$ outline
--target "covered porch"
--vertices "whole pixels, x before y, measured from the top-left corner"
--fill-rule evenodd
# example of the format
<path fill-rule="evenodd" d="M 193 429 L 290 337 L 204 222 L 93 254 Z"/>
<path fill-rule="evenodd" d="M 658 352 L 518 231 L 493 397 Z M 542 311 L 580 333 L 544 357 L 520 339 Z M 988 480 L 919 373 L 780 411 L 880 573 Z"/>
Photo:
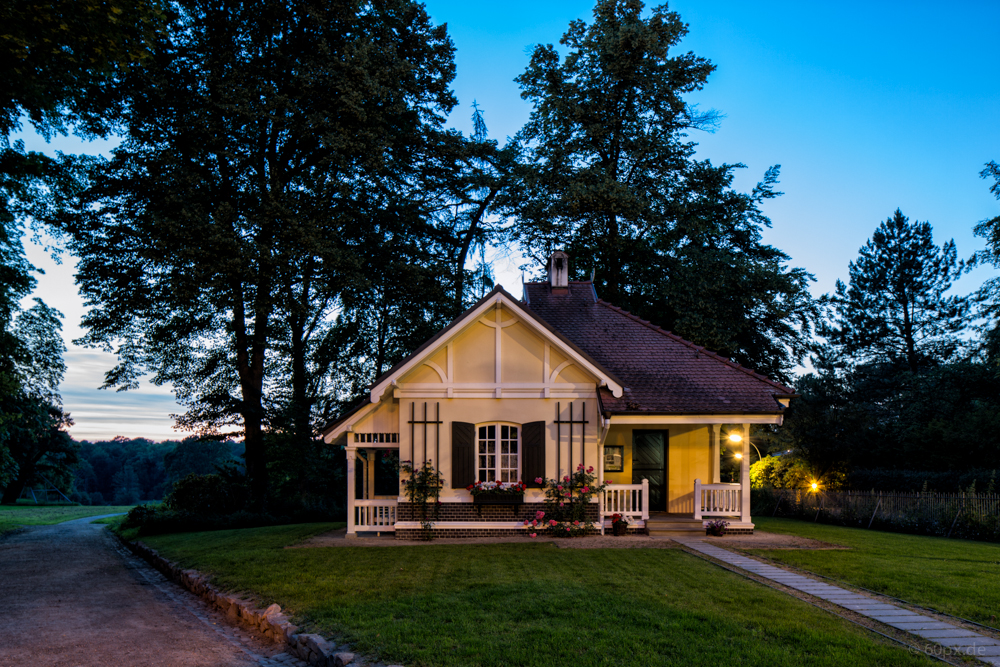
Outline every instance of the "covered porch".
<path fill-rule="evenodd" d="M 356 537 L 358 533 L 394 533 L 396 529 L 399 486 L 398 470 L 394 476 L 387 475 L 382 459 L 384 453 L 391 452 L 398 458 L 399 445 L 397 434 L 360 433 L 353 436 L 368 437 L 369 441 L 363 444 L 351 442 L 346 448 L 347 470 L 347 537 Z M 368 443 L 374 434 L 375 442 Z"/>
<path fill-rule="evenodd" d="M 633 525 L 665 534 L 702 527 L 710 520 L 723 519 L 729 522 L 729 530 L 742 533 L 752 532 L 754 527 L 750 513 L 750 422 L 734 423 L 721 417 L 713 417 L 706 421 L 632 416 L 613 416 L 607 421 L 600 466 L 600 479 L 608 484 L 601 496 L 600 518 L 603 530 L 611 529 L 611 517 L 615 514 L 625 515 Z M 738 460 L 738 481 L 721 481 L 725 458 Z"/>

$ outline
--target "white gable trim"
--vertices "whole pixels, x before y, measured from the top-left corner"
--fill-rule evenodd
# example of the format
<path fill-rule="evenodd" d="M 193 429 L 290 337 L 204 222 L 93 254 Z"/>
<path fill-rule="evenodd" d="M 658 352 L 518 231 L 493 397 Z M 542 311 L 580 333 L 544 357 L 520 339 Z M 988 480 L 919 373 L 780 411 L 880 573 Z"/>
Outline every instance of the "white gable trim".
<path fill-rule="evenodd" d="M 355 424 L 356 424 L 374 411 L 378 406 L 378 402 L 367 404 L 357 410 L 341 423 L 336 426 L 332 431 L 323 437 L 324 441 L 329 444 L 335 442 L 342 434 L 352 432 Z"/>
<path fill-rule="evenodd" d="M 566 344 L 546 328 L 537 323 L 534 316 L 526 312 L 518 302 L 508 298 L 502 293 L 497 293 L 494 297 L 468 312 L 464 316 L 455 326 L 451 337 L 457 335 L 469 325 L 481 320 L 485 314 L 502 306 L 509 309 L 518 316 L 518 320 L 550 344 L 554 345 L 577 365 L 598 378 L 601 386 L 607 386 L 615 397 L 621 397 L 624 389 L 603 371 Z M 444 340 L 439 345 L 429 347 L 420 354 L 413 356 L 391 374 L 372 387 L 370 397 L 371 403 L 378 403 L 384 393 L 389 387 L 397 384 L 399 378 L 419 365 L 424 364 L 426 359 L 448 342 Z M 482 322 L 495 327 L 497 339 L 502 328 L 491 322 Z M 449 350 L 448 361 L 449 371 L 446 375 L 451 379 L 451 355 Z M 497 361 L 497 371 L 499 372 L 500 360 L 498 356 Z"/>

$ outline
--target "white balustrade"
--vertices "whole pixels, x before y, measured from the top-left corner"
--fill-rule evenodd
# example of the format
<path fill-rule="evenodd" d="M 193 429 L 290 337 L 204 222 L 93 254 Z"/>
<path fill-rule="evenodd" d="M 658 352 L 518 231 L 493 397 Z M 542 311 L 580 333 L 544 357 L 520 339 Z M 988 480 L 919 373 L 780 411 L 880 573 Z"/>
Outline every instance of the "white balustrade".
<path fill-rule="evenodd" d="M 737 483 L 722 483 L 704 484 L 697 478 L 694 483 L 694 519 L 701 519 L 706 516 L 740 516 L 742 511 L 742 492 L 741 485 Z"/>
<path fill-rule="evenodd" d="M 353 516 L 354 520 L 351 532 L 364 531 L 394 532 L 397 519 L 397 500 L 377 499 L 379 500 L 353 500 Z"/>
<path fill-rule="evenodd" d="M 641 484 L 608 484 L 601 495 L 601 518 L 619 514 L 644 521 L 649 518 L 648 501 L 648 480 L 643 480 Z"/>

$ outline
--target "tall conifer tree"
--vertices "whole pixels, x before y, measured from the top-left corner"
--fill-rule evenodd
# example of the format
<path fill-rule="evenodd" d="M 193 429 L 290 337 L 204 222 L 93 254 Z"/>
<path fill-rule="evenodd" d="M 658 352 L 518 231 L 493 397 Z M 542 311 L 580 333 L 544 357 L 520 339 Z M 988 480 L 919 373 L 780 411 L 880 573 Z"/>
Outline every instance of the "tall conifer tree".
<path fill-rule="evenodd" d="M 935 365 L 954 360 L 963 348 L 963 335 L 968 323 L 970 300 L 966 297 L 949 294 L 952 284 L 965 271 L 965 264 L 958 260 L 954 240 L 949 241 L 939 247 L 934 244 L 930 222 L 911 222 L 898 208 L 893 215 L 878 227 L 868 242 L 860 249 L 858 258 L 849 264 L 849 283 L 838 280 L 834 294 L 824 298 L 829 318 L 818 330 L 841 356 L 858 363 L 900 364 L 914 373 L 922 365 Z"/>

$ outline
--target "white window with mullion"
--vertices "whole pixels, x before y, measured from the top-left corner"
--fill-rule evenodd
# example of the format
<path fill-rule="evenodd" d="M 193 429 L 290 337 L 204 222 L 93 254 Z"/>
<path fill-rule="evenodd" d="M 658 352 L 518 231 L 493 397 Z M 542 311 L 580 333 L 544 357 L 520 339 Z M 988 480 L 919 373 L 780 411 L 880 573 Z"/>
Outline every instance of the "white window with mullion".
<path fill-rule="evenodd" d="M 520 427 L 513 425 L 496 423 L 480 425 L 478 429 L 477 446 L 477 480 L 482 481 L 516 482 L 520 480 Z"/>

